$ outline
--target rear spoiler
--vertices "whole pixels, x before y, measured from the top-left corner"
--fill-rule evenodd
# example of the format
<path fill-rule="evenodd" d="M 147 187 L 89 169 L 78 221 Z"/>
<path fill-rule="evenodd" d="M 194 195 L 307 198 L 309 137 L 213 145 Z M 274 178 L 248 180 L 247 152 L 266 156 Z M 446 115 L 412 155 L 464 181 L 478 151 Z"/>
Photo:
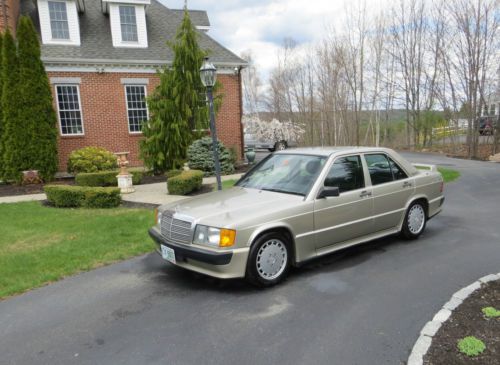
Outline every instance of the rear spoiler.
<path fill-rule="evenodd" d="M 438 170 L 436 165 L 426 164 L 416 163 L 411 164 L 417 169 L 420 170 L 427 170 L 433 172 L 437 172 Z"/>

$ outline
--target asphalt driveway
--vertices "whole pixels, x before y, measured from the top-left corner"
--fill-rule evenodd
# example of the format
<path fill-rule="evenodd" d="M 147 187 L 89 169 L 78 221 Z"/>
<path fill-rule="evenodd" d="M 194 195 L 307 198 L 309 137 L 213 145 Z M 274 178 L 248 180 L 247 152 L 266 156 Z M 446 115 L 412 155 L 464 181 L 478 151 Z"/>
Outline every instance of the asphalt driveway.
<path fill-rule="evenodd" d="M 459 160 L 433 155 L 405 154 L 411 161 L 433 163 L 461 170 L 462 179 L 446 186 L 445 212 L 429 222 L 426 232 L 418 241 L 408 242 L 395 237 L 379 240 L 332 255 L 295 270 L 284 284 L 269 290 L 257 290 L 240 281 L 223 282 L 180 270 L 164 263 L 156 253 L 73 277 L 0 303 L 0 363 L 5 364 L 279 364 L 401 364 L 405 362 L 421 328 L 454 292 L 484 275 L 500 271 L 500 164 Z"/>

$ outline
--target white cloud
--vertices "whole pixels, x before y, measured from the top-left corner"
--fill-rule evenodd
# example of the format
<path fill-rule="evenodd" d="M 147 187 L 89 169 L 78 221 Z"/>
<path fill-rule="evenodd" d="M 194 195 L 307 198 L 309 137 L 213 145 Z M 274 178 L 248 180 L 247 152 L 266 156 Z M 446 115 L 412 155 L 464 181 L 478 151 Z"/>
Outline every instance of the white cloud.
<path fill-rule="evenodd" d="M 345 10 L 346 4 L 358 3 L 358 0 L 231 0 L 192 0 L 188 2 L 188 8 L 207 10 L 212 26 L 209 34 L 228 48 L 239 55 L 246 50 L 252 50 L 256 63 L 264 77 L 266 76 L 275 64 L 277 52 L 285 37 L 292 38 L 300 44 L 306 46 L 324 38 L 327 25 L 338 25 L 342 20 Z M 184 0 L 160 0 L 167 6 L 171 8 L 183 8 Z M 369 1 L 369 7 L 375 9 L 388 0 Z"/>

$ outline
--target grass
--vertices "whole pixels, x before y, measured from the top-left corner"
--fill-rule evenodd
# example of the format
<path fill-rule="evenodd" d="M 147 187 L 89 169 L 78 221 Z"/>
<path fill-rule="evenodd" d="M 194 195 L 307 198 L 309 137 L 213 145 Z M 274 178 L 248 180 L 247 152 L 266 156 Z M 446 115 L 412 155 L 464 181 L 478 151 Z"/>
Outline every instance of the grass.
<path fill-rule="evenodd" d="M 457 180 L 460 176 L 460 172 L 456 170 L 439 167 L 438 170 L 440 172 L 443 177 L 444 182 L 447 183 Z"/>
<path fill-rule="evenodd" d="M 483 314 L 488 318 L 500 318 L 500 311 L 493 307 L 486 307 L 482 309 Z"/>
<path fill-rule="evenodd" d="M 484 342 L 473 336 L 469 336 L 458 341 L 458 348 L 460 352 L 470 357 L 473 357 L 478 355 L 482 353 L 486 348 Z"/>
<path fill-rule="evenodd" d="M 121 260 L 148 252 L 153 249 L 153 244 L 148 236 L 147 230 L 153 223 L 153 213 L 147 210 L 122 208 L 103 210 L 71 209 L 60 209 L 45 207 L 36 202 L 11 204 L 0 204 L 0 227 L 2 227 L 0 237 L 0 299 L 35 288 L 79 272 L 86 271 Z"/>
<path fill-rule="evenodd" d="M 232 180 L 228 180 L 222 181 L 222 189 L 225 190 L 229 189 L 229 188 L 233 187 L 238 180 L 236 179 L 230 179 Z M 213 187 L 214 192 L 217 188 L 217 184 L 214 184 Z"/>

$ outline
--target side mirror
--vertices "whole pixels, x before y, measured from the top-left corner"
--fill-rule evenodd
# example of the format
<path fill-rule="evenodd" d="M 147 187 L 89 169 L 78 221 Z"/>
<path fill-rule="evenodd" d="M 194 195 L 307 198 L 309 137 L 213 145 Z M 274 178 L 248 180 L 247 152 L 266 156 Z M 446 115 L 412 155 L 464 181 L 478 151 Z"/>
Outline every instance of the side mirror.
<path fill-rule="evenodd" d="M 318 194 L 317 198 L 320 199 L 331 197 L 338 197 L 340 194 L 339 188 L 337 187 L 328 187 L 326 186 L 322 188 Z"/>

